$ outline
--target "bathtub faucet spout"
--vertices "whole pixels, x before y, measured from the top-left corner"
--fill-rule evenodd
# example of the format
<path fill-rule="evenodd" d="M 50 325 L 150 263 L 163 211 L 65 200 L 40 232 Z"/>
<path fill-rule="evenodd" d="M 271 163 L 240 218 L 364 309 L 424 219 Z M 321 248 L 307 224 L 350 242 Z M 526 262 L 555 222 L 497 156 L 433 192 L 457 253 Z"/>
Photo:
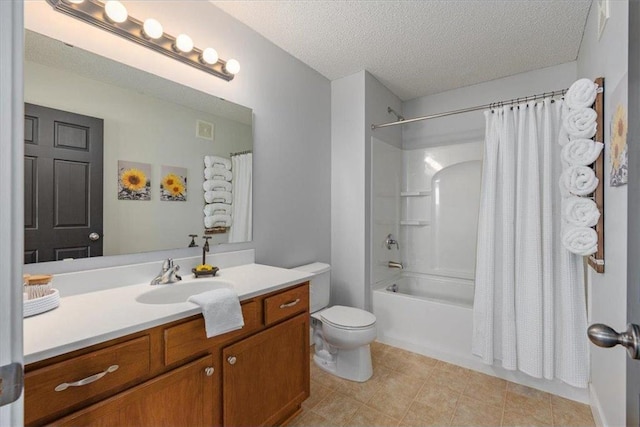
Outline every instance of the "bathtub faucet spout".
<path fill-rule="evenodd" d="M 388 268 L 404 269 L 402 262 L 389 261 L 388 264 Z"/>

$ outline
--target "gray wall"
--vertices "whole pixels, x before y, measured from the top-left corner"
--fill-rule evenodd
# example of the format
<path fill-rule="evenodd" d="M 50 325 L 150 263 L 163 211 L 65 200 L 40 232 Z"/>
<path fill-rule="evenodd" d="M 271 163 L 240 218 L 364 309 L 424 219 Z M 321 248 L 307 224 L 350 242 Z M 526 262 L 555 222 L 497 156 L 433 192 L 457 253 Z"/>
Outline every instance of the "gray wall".
<path fill-rule="evenodd" d="M 254 112 L 254 240 L 252 244 L 237 244 L 214 248 L 215 252 L 255 247 L 257 262 L 284 267 L 290 267 L 313 261 L 330 262 L 330 143 L 330 84 L 328 80 L 208 2 L 190 2 L 187 8 L 182 1 L 148 2 L 128 2 L 127 6 L 131 15 L 140 18 L 151 15 L 162 23 L 167 33 L 175 35 L 183 31 L 188 33 L 200 48 L 212 43 L 223 59 L 237 58 L 242 66 L 241 71 L 233 81 L 227 82 L 54 11 L 45 1 L 25 2 L 25 27 L 32 30 L 194 88 L 252 108 Z M 165 253 L 112 260 L 117 264 L 146 260 L 160 259 Z M 65 268 L 91 268 L 104 262 L 93 260 Z M 186 249 L 174 256 L 187 256 Z"/>
<path fill-rule="evenodd" d="M 355 74 L 333 81 L 331 109 L 332 119 L 332 234 L 332 302 L 363 308 L 370 308 L 371 296 L 369 291 L 371 255 L 371 138 L 374 134 L 378 138 L 399 147 L 401 143 L 401 128 L 395 128 L 372 132 L 370 127 L 372 123 L 380 123 L 396 120 L 386 112 L 389 105 L 400 113 L 401 101 L 372 75 L 364 70 Z"/>
<path fill-rule="evenodd" d="M 618 330 L 624 330 L 626 325 L 627 277 L 627 186 L 615 187 L 609 186 L 610 168 L 610 120 L 614 111 L 611 96 L 621 79 L 625 79 L 628 67 L 628 1 L 610 1 L 610 16 L 601 39 L 598 41 L 597 14 L 597 5 L 595 1 L 592 6 L 585 30 L 578 58 L 578 76 L 594 79 L 598 77 L 605 77 L 605 187 L 605 274 L 599 274 L 590 269 L 588 275 L 589 289 L 590 323 L 605 323 Z M 626 354 L 623 348 L 605 349 L 591 346 L 591 400 L 602 425 L 613 426 L 625 425 L 625 398 Z"/>

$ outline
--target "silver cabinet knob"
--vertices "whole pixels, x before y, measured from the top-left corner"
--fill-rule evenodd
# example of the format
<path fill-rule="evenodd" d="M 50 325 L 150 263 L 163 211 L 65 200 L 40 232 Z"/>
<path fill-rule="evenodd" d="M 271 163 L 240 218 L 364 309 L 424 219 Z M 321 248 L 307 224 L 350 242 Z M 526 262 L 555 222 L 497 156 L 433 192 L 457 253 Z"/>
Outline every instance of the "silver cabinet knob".
<path fill-rule="evenodd" d="M 231 356 L 227 358 L 228 363 L 232 365 L 235 365 L 236 361 L 237 363 L 237 358 L 235 356 Z"/>
<path fill-rule="evenodd" d="M 91 241 L 96 241 L 100 239 L 100 235 L 98 233 L 94 232 L 93 232 L 88 235 L 90 236 L 88 236 Z"/>
<path fill-rule="evenodd" d="M 607 325 L 601 324 L 593 324 L 588 329 L 588 335 L 590 340 L 596 345 L 602 347 L 613 347 L 619 344 L 625 347 L 629 355 L 633 359 L 640 359 L 640 326 L 633 324 L 628 324 L 626 331 L 619 333 Z"/>
<path fill-rule="evenodd" d="M 212 376 L 215 371 L 216 370 L 212 367 L 206 367 L 205 370 L 205 374 L 208 376 Z"/>

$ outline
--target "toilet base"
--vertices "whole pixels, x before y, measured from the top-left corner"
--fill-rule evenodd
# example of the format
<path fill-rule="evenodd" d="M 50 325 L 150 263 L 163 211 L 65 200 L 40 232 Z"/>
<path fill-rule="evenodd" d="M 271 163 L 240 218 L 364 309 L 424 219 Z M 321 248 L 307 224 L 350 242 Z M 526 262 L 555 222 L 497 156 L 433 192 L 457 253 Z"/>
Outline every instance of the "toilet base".
<path fill-rule="evenodd" d="M 315 353 L 313 358 L 316 365 L 326 372 L 351 381 L 360 382 L 365 382 L 370 379 L 373 373 L 370 350 L 370 345 L 364 345 L 354 349 L 338 349 L 336 354 L 331 354 L 324 349 Z"/>

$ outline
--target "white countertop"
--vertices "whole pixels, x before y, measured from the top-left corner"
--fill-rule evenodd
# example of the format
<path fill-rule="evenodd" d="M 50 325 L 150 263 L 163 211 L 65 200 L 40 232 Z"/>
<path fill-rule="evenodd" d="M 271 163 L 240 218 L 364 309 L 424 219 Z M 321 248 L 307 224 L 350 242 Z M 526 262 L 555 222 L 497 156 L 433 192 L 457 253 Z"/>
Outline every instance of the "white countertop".
<path fill-rule="evenodd" d="M 200 307 L 190 302 L 185 302 L 170 304 L 145 304 L 136 301 L 136 297 L 161 286 L 179 286 L 184 283 L 205 279 L 186 278 L 175 284 L 150 286 L 148 282 L 144 283 L 66 296 L 62 290 L 60 306 L 54 310 L 24 319 L 24 363 L 28 364 L 66 353 L 200 313 Z M 280 268 L 257 264 L 249 264 L 220 269 L 215 278 L 231 282 L 240 299 L 244 300 L 290 286 L 307 280 L 313 275 L 300 271 Z"/>

